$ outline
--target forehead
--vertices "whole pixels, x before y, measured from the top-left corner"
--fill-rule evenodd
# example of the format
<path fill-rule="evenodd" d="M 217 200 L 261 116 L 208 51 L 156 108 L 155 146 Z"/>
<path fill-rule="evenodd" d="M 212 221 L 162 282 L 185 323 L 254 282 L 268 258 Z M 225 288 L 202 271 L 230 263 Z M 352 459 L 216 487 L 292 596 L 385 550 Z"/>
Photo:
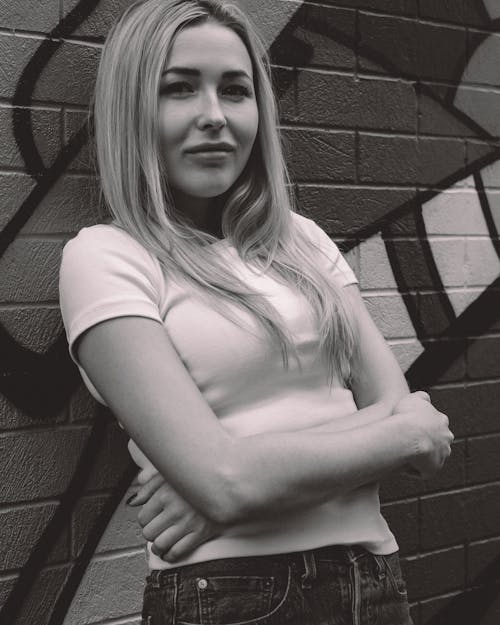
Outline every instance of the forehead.
<path fill-rule="evenodd" d="M 165 69 L 176 66 L 223 73 L 225 71 L 241 70 L 246 72 L 249 76 L 253 76 L 252 63 L 245 45 L 238 35 L 231 29 L 216 23 L 209 22 L 186 28 L 177 35 L 174 41 L 166 63 Z"/>

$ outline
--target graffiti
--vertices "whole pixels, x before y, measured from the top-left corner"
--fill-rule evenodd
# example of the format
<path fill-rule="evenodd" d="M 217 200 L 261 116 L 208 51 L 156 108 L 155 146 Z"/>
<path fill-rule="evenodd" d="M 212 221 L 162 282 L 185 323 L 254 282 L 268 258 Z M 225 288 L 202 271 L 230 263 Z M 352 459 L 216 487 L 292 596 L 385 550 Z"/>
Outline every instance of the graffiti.
<path fill-rule="evenodd" d="M 289 3 L 288 12 L 277 17 L 267 35 L 271 57 L 277 66 L 274 73 L 279 102 L 296 104 L 302 69 L 313 66 L 322 71 L 321 60 L 317 61 L 317 38 L 350 51 L 375 74 L 411 82 L 415 98 L 427 105 L 437 123 L 454 124 L 468 141 L 475 140 L 482 146 L 477 155 L 467 155 L 458 165 L 454 158 L 444 159 L 437 170 L 422 175 L 424 152 L 416 154 L 415 172 L 410 175 L 405 199 L 386 209 L 360 211 L 351 222 L 347 216 L 339 219 L 342 239 L 345 251 L 362 247 L 367 241 L 379 236 L 420 350 L 405 372 L 412 388 L 432 387 L 474 340 L 491 330 L 500 319 L 500 277 L 493 277 L 462 310 L 457 308 L 429 236 L 429 206 L 443 193 L 470 179 L 469 190 L 477 196 L 477 204 L 496 258 L 500 259 L 499 224 L 484 181 L 484 172 L 500 160 L 500 147 L 495 125 L 484 122 L 477 107 L 469 106 L 461 86 L 464 73 L 470 71 L 472 60 L 500 27 L 498 16 L 490 17 L 488 4 L 477 0 L 469 9 L 483 29 L 463 47 L 443 46 L 439 80 L 447 82 L 444 92 L 420 79 L 428 70 L 419 56 L 391 54 L 383 38 L 362 36 L 354 22 L 341 23 L 316 4 Z M 98 414 L 91 426 L 75 469 L 59 499 L 58 508 L 37 539 L 0 612 L 0 622 L 18 624 L 24 604 L 43 600 L 46 625 L 62 625 L 107 525 L 133 478 L 134 468 L 130 462 L 119 460 L 103 508 L 85 535 L 82 548 L 66 570 L 59 591 L 49 598 L 42 593 L 42 575 L 53 547 L 69 529 L 73 511 L 86 492 L 89 466 L 102 470 L 107 459 L 98 456 L 112 422 L 109 414 Z M 22 72 L 12 102 L 12 129 L 26 170 L 36 185 L 0 232 L 0 258 L 4 255 L 86 142 L 89 130 L 85 124 L 71 137 L 50 166 L 46 166 L 35 142 L 31 106 L 36 83 L 64 40 L 82 25 L 100 5 L 99 0 L 81 0 L 44 39 Z M 79 375 L 68 357 L 65 336 L 59 335 L 43 355 L 20 344 L 0 325 L 1 376 L 0 391 L 11 403 L 39 423 L 56 414 L 67 404 L 78 385 Z M 428 625 L 469 623 L 472 613 L 478 625 L 498 593 L 481 589 L 460 594 L 429 621 Z M 432 315 L 422 304 L 422 283 L 433 293 Z M 472 584 L 480 587 L 500 565 L 496 560 Z M 405 236 L 416 243 L 411 248 L 397 240 L 403 224 Z M 392 177 L 405 179 L 396 162 Z M 414 270 L 414 258 L 420 259 L 418 276 Z M 245 8 L 258 12 L 249 0 Z M 290 114 L 290 127 L 294 126 L 294 114 Z M 410 140 L 404 150 L 414 149 Z M 371 3 L 359 2 L 362 9 Z"/>

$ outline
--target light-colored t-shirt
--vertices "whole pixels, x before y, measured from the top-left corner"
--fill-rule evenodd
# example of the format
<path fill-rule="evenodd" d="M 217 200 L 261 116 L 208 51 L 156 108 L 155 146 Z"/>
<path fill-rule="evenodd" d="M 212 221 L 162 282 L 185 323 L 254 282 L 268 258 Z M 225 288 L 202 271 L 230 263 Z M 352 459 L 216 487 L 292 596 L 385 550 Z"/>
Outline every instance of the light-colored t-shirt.
<path fill-rule="evenodd" d="M 237 438 L 259 433 L 301 430 L 352 414 L 357 410 L 352 393 L 337 380 L 329 386 L 327 368 L 322 359 L 317 357 L 318 329 L 310 304 L 299 292 L 272 277 L 245 264 L 227 240 L 214 243 L 230 268 L 251 288 L 265 295 L 282 317 L 293 340 L 300 363 L 292 356 L 286 369 L 279 348 L 262 339 L 263 331 L 249 313 L 234 306 L 234 314 L 244 322 L 241 326 L 228 319 L 202 301 L 191 288 L 164 275 L 157 259 L 122 229 L 111 225 L 98 225 L 83 229 L 64 248 L 60 279 L 60 303 L 72 358 L 78 365 L 87 388 L 97 400 L 104 403 L 78 362 L 74 348 L 76 339 L 94 324 L 120 316 L 139 316 L 154 319 L 162 323 L 183 363 L 223 427 Z M 396 542 L 380 512 L 378 485 L 372 482 L 319 505 L 312 505 L 268 519 L 235 525 L 193 551 L 191 555 L 177 565 L 228 557 L 265 555 L 311 549 L 332 544 L 358 544 L 377 554 L 388 554 L 397 550 Z M 357 283 L 356 278 L 334 243 L 313 221 L 294 214 L 294 223 L 304 230 L 325 254 L 317 253 L 317 263 L 328 277 L 342 286 Z M 157 471 L 132 440 L 128 449 L 140 468 L 139 481 L 146 481 Z M 154 555 L 148 545 L 149 566 L 153 569 L 168 568 L 169 564 Z"/>

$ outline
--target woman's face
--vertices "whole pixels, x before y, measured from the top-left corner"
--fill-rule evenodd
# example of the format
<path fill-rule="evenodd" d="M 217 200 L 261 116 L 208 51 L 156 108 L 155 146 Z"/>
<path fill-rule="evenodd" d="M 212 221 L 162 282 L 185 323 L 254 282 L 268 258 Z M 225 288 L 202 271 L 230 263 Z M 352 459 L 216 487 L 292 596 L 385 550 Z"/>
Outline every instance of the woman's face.
<path fill-rule="evenodd" d="M 217 197 L 227 191 L 235 182 L 247 163 L 257 134 L 259 116 L 254 89 L 252 63 L 245 46 L 237 34 L 228 28 L 211 21 L 181 31 L 176 37 L 160 82 L 160 125 L 167 178 L 175 198 L 181 205 L 188 206 L 191 201 Z"/>

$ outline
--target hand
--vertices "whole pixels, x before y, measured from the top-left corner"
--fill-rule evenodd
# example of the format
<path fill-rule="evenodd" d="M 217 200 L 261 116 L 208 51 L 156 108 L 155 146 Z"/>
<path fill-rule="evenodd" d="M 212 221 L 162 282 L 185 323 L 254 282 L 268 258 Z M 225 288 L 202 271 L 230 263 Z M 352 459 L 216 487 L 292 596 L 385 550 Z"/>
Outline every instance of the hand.
<path fill-rule="evenodd" d="M 451 447 L 454 437 L 449 428 L 449 421 L 446 415 L 436 410 L 431 404 L 429 395 L 421 390 L 404 397 L 395 407 L 394 413 L 402 417 L 414 444 L 415 450 L 414 457 L 409 463 L 412 470 L 423 478 L 428 478 L 441 469 L 444 463 L 451 453 Z"/>
<path fill-rule="evenodd" d="M 152 550 L 154 554 L 169 562 L 174 562 L 186 556 L 200 545 L 219 534 L 221 528 L 204 517 L 177 493 L 163 478 L 160 474 L 156 474 L 140 488 L 137 494 L 129 505 L 142 507 L 138 515 L 138 520 L 143 530 L 143 536 L 149 541 L 153 541 Z"/>

